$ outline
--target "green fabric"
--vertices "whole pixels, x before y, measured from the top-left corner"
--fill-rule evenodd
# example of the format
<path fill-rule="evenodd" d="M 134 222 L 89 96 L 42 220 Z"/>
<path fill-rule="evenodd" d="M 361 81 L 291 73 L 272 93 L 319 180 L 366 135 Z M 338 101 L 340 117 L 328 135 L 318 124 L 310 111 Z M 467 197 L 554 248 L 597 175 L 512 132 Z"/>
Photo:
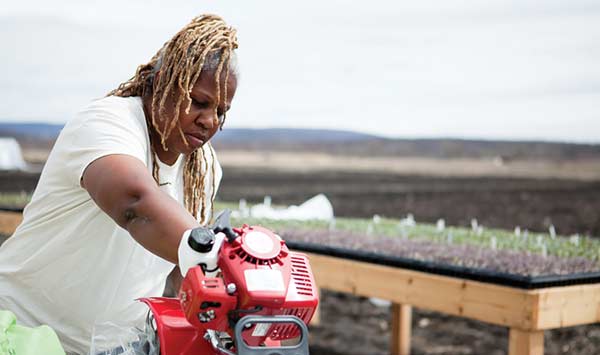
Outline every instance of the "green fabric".
<path fill-rule="evenodd" d="M 0 355 L 66 355 L 55 333 L 50 327 L 44 325 L 34 328 L 29 328 L 22 326 L 16 324 L 16 317 L 12 312 L 0 310 Z"/>

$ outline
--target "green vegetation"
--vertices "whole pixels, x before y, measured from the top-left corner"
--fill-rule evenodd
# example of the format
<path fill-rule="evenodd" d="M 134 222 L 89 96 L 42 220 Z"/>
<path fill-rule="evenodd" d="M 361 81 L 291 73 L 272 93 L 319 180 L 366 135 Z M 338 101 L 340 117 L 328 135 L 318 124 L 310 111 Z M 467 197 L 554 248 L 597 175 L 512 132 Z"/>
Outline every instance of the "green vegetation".
<path fill-rule="evenodd" d="M 431 241 L 441 243 L 463 245 L 471 245 L 495 249 L 501 249 L 519 251 L 547 255 L 553 255 L 564 258 L 579 257 L 600 261 L 600 239 L 587 236 L 574 235 L 569 237 L 552 235 L 548 233 L 534 233 L 529 231 L 490 229 L 477 225 L 476 221 L 473 221 L 473 228 L 455 227 L 445 227 L 442 222 L 437 225 L 417 223 L 410 217 L 402 220 L 375 217 L 371 219 L 347 218 L 336 218 L 334 222 L 316 221 L 287 221 L 250 218 L 233 219 L 232 224 L 237 225 L 245 224 L 254 225 L 261 225 L 277 231 L 294 229 L 311 230 L 340 230 L 376 236 L 380 235 L 415 240 Z M 216 204 L 217 210 L 228 208 L 233 210 L 237 209 L 237 205 L 229 203 Z"/>
<path fill-rule="evenodd" d="M 31 198 L 31 194 L 26 193 L 22 192 L 20 193 L 0 193 L 0 207 L 22 208 L 29 202 Z"/>

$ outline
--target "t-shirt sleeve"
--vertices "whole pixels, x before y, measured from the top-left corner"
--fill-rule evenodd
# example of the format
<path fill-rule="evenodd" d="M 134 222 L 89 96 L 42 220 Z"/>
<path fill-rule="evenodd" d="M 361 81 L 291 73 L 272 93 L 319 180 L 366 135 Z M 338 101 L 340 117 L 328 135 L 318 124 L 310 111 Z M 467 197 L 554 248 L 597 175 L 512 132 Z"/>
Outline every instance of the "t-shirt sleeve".
<path fill-rule="evenodd" d="M 64 138 L 61 142 L 65 166 L 64 172 L 68 180 L 80 187 L 80 182 L 87 167 L 96 160 L 107 155 L 118 154 L 128 155 L 137 158 L 146 166 L 147 146 L 146 129 L 139 121 L 135 114 L 122 107 L 111 107 L 106 105 L 92 105 L 78 114 L 76 119 L 71 126 L 65 127 Z"/>

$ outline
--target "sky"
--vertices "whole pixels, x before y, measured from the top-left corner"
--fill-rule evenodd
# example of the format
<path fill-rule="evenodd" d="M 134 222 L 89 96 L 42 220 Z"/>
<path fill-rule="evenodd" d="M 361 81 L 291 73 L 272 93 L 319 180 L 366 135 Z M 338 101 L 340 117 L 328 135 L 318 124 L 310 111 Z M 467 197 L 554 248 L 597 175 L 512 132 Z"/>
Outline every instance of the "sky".
<path fill-rule="evenodd" d="M 448 137 L 470 139 L 534 140 L 600 143 L 600 3 L 596 0 L 491 0 L 349 1 L 327 0 L 281 1 L 270 0 L 202 2 L 186 0 L 13 1 L 0 7 L 0 67 L 4 69 L 0 79 L 0 122 L 40 122 L 65 123 L 90 101 L 102 96 L 133 75 L 137 66 L 145 62 L 174 34 L 194 16 L 203 13 L 217 13 L 238 30 L 240 78 L 238 89 L 227 122 L 227 127 L 277 127 L 342 129 L 391 137 L 414 138 Z"/>

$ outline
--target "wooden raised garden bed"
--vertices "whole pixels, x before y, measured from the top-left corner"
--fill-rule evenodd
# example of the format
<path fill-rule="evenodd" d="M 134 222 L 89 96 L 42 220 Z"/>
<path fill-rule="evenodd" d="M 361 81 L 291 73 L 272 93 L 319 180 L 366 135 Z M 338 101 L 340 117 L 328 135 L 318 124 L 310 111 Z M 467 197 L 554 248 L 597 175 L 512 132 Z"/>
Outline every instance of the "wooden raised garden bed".
<path fill-rule="evenodd" d="M 600 284 L 585 284 L 534 289 L 524 289 L 471 280 L 457 277 L 439 275 L 339 257 L 312 253 L 308 253 L 318 286 L 323 288 L 362 296 L 383 298 L 393 302 L 392 310 L 393 314 L 391 353 L 395 355 L 406 355 L 410 353 L 411 315 L 411 307 L 413 306 L 509 327 L 509 355 L 543 355 L 543 330 L 600 322 Z"/>
<path fill-rule="evenodd" d="M 364 224 L 353 221 L 348 229 L 333 228 L 325 229 L 315 226 L 311 229 L 299 229 L 297 224 L 291 226 L 272 221 L 265 221 L 268 226 L 280 231 L 292 249 L 308 253 L 318 287 L 360 296 L 381 298 L 392 302 L 392 326 L 391 355 L 409 355 L 410 349 L 412 306 L 473 319 L 509 328 L 509 355 L 542 355 L 544 351 L 544 330 L 595 323 L 600 321 L 600 266 L 599 259 L 600 243 L 597 239 L 574 236 L 570 238 L 547 235 L 512 236 L 515 232 L 490 231 L 494 248 L 485 247 L 489 240 L 470 241 L 465 239 L 486 238 L 479 228 L 466 232 L 462 245 L 448 244 L 443 232 L 432 227 L 416 231 L 442 235 L 417 238 L 410 236 L 391 238 L 381 229 L 382 235 L 377 235 L 377 226 L 368 225 L 365 232 Z M 448 257 L 440 249 L 453 257 Z"/>

